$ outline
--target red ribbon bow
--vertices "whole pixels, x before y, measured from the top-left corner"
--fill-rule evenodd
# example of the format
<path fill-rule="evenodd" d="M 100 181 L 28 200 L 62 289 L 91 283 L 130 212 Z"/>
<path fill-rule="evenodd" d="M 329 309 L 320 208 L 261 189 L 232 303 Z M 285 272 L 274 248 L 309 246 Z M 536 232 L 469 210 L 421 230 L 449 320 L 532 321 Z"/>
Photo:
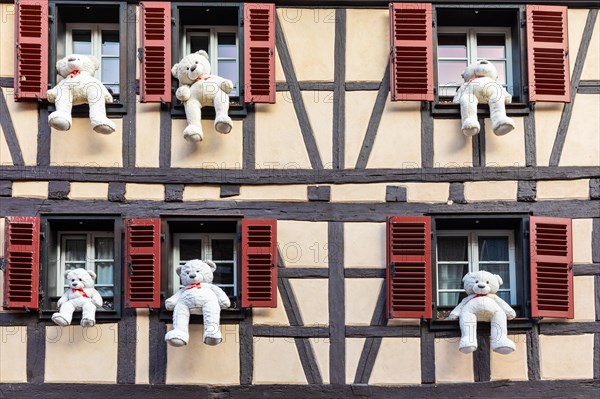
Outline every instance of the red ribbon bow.
<path fill-rule="evenodd" d="M 85 292 L 84 290 L 80 288 L 78 289 L 72 288 L 72 291 L 73 293 L 80 292 L 81 295 L 86 298 L 90 298 Z"/>
<path fill-rule="evenodd" d="M 195 79 L 195 81 L 206 80 L 207 80 L 211 77 L 209 76 L 205 77 L 199 77 Z"/>
<path fill-rule="evenodd" d="M 70 76 L 70 78 L 74 78 L 76 76 L 80 74 L 80 70 L 76 70 L 78 69 L 74 70 Z"/>
<path fill-rule="evenodd" d="M 195 283 L 191 285 L 186 288 L 186 290 L 190 290 L 194 288 L 202 288 L 201 285 L 201 283 Z"/>
<path fill-rule="evenodd" d="M 489 295 L 487 294 L 476 294 L 476 295 L 469 300 L 469 301 L 479 297 L 483 297 Z"/>

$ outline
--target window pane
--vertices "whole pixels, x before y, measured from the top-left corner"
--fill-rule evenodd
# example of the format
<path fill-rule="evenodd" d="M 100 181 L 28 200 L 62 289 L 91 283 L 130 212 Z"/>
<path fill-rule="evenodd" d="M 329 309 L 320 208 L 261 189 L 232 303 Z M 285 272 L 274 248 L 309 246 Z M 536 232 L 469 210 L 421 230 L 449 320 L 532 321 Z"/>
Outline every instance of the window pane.
<path fill-rule="evenodd" d="M 214 274 L 213 283 L 218 285 L 219 284 L 234 284 L 233 274 L 234 272 L 233 267 L 233 263 L 217 263 L 217 269 Z"/>
<path fill-rule="evenodd" d="M 111 90 L 113 95 L 118 95 L 120 92 L 120 86 L 118 85 L 111 85 L 105 84 L 105 86 L 106 88 Z"/>
<path fill-rule="evenodd" d="M 468 237 L 464 236 L 458 236 L 454 237 L 446 236 L 441 236 L 437 238 L 437 243 L 438 257 L 439 261 L 468 261 L 468 256 L 467 252 L 468 244 Z"/>
<path fill-rule="evenodd" d="M 119 42 L 119 31 L 115 30 L 111 30 L 109 31 L 102 31 L 102 55 L 113 55 L 118 56 L 120 47 Z"/>
<path fill-rule="evenodd" d="M 233 260 L 234 256 L 234 243 L 232 239 L 214 239 L 211 241 L 212 245 L 212 261 L 225 260 Z"/>
<path fill-rule="evenodd" d="M 509 246 L 507 237 L 481 237 L 481 235 L 478 239 L 479 251 L 479 261 L 509 261 Z"/>
<path fill-rule="evenodd" d="M 102 58 L 102 82 L 111 83 L 119 83 L 119 58 Z"/>
<path fill-rule="evenodd" d="M 77 54 L 88 55 L 92 55 L 91 38 L 91 30 L 72 30 L 73 49 L 73 53 Z"/>
<path fill-rule="evenodd" d="M 113 287 L 101 287 L 95 286 L 96 289 L 102 297 L 105 306 L 108 305 L 108 307 L 112 309 L 112 301 L 110 300 L 114 295 L 114 291 Z"/>
<path fill-rule="evenodd" d="M 467 61 L 439 61 L 438 68 L 438 76 L 439 84 L 442 85 L 451 84 L 456 86 L 460 86 L 464 81 L 461 75 L 467 65 Z"/>
<path fill-rule="evenodd" d="M 504 34 L 477 34 L 477 58 L 487 58 L 492 59 L 505 58 L 506 54 L 505 47 L 506 42 Z"/>
<path fill-rule="evenodd" d="M 96 282 L 97 285 L 113 285 L 114 281 L 113 276 L 114 276 L 113 267 L 113 262 L 97 262 L 95 271 L 97 275 Z"/>
<path fill-rule="evenodd" d="M 113 251 L 114 251 L 113 241 L 113 237 L 100 237 L 95 239 L 95 259 L 101 259 L 105 260 L 114 259 Z"/>
<path fill-rule="evenodd" d="M 438 264 L 438 283 L 439 289 L 456 289 L 460 290 L 462 287 L 462 279 L 464 275 L 468 273 L 468 264 L 460 265 L 462 264 Z"/>
<path fill-rule="evenodd" d="M 464 34 L 440 34 L 438 37 L 438 57 L 466 58 L 467 54 L 466 35 Z"/>
<path fill-rule="evenodd" d="M 65 261 L 86 261 L 86 239 L 65 239 L 65 247 L 63 251 Z"/>
<path fill-rule="evenodd" d="M 218 61 L 218 72 L 219 76 L 232 81 L 234 85 L 234 88 L 230 94 L 231 97 L 237 95 L 237 86 L 238 78 L 237 61 Z"/>
<path fill-rule="evenodd" d="M 234 288 L 232 287 L 222 287 L 223 291 L 225 292 L 228 297 L 233 297 L 234 295 Z"/>
<path fill-rule="evenodd" d="M 218 58 L 237 58 L 236 43 L 236 33 L 218 33 Z"/>
<path fill-rule="evenodd" d="M 495 295 L 497 295 L 509 304 L 511 304 L 510 291 L 500 291 Z"/>
<path fill-rule="evenodd" d="M 500 287 L 503 289 L 510 289 L 510 269 L 509 264 L 492 264 L 480 263 L 479 268 L 481 270 L 485 270 L 493 274 L 498 274 L 503 279 L 503 283 Z"/>
<path fill-rule="evenodd" d="M 505 65 L 507 64 L 503 61 L 495 61 L 491 63 L 496 67 L 496 68 L 498 72 L 498 77 L 497 81 L 505 86 L 506 82 L 506 70 Z"/>
<path fill-rule="evenodd" d="M 202 240 L 198 239 L 183 239 L 179 241 L 180 255 L 180 259 L 182 263 L 194 259 L 202 259 Z"/>
<path fill-rule="evenodd" d="M 439 293 L 439 302 L 438 306 L 456 306 L 459 302 L 461 294 L 460 292 L 442 292 L 444 293 Z"/>
<path fill-rule="evenodd" d="M 192 35 L 194 36 L 190 36 L 190 40 L 191 52 L 196 52 L 200 50 L 202 50 L 206 51 L 209 55 L 210 57 L 209 44 L 209 37 L 206 35 Z"/>

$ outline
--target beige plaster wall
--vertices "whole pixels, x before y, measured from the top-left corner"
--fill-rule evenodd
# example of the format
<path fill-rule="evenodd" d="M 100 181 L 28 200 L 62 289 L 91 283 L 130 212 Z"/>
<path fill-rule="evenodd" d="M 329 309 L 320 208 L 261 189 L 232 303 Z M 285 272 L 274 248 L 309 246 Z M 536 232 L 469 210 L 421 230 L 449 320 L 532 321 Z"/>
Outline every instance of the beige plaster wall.
<path fill-rule="evenodd" d="M 581 180 L 561 181 L 538 181 L 537 184 L 536 198 L 539 200 L 572 199 L 589 199 L 589 179 L 579 179 Z"/>
<path fill-rule="evenodd" d="M 359 267 L 385 268 L 386 260 L 386 254 L 385 250 L 386 240 L 386 227 L 385 223 L 344 223 L 344 265 L 346 268 Z M 365 248 L 370 249 L 365 252 Z"/>
<path fill-rule="evenodd" d="M 472 166 L 472 139 L 465 136 L 461 131 L 461 124 L 459 119 L 434 119 L 434 166 L 443 168 L 456 167 L 463 167 Z"/>
<path fill-rule="evenodd" d="M 309 9 L 277 8 L 277 15 L 282 27 L 296 74 L 299 81 L 333 81 L 334 63 L 335 19 L 335 10 L 329 9 Z"/>
<path fill-rule="evenodd" d="M 456 338 L 436 339 L 434 348 L 436 361 L 435 367 L 436 373 L 436 382 L 441 383 L 474 382 L 473 363 L 473 354 L 462 354 L 458 349 L 458 342 L 461 338 Z"/>
<path fill-rule="evenodd" d="M 596 19 L 592 36 L 590 42 L 588 51 L 586 59 L 583 67 L 581 79 L 586 80 L 600 80 L 600 52 L 596 50 L 600 47 L 600 20 Z"/>
<path fill-rule="evenodd" d="M 345 93 L 345 155 L 345 168 L 354 168 L 356 164 L 363 143 L 370 118 L 377 95 L 376 91 L 351 91 Z"/>
<path fill-rule="evenodd" d="M 287 316 L 279 290 L 277 290 L 277 308 L 252 308 L 253 320 L 252 318 L 253 324 L 272 325 L 274 326 L 289 325 L 289 320 Z"/>
<path fill-rule="evenodd" d="M 374 183 L 370 184 L 351 184 L 331 185 L 331 202 L 385 202 L 386 188 L 387 184 L 383 183 Z"/>
<path fill-rule="evenodd" d="M 369 383 L 375 385 L 400 384 L 421 384 L 421 365 L 420 338 L 383 338 L 377 357 L 375 361 Z"/>
<path fill-rule="evenodd" d="M 330 384 L 329 371 L 329 354 L 330 346 L 328 338 L 312 338 L 308 340 L 314 351 L 317 364 L 320 373 L 324 384 Z"/>
<path fill-rule="evenodd" d="M 14 59 L 15 45 L 14 30 L 15 8 L 14 4 L 0 4 L 0 11 L 1 21 L 0 26 L 0 76 L 7 77 L 12 77 L 14 74 Z M 11 91 L 10 90 L 12 96 L 12 89 Z"/>
<path fill-rule="evenodd" d="M 2 88 L 2 94 L 4 95 L 14 128 L 25 165 L 36 165 L 37 161 L 37 145 L 38 117 L 37 106 L 36 102 L 27 101 L 21 102 L 15 102 L 14 97 L 14 93 L 12 89 Z"/>
<path fill-rule="evenodd" d="M 293 290 L 304 325 L 311 326 L 324 326 L 329 324 L 328 289 L 328 279 L 290 279 L 289 281 Z"/>
<path fill-rule="evenodd" d="M 153 200 L 160 201 L 164 200 L 164 185 L 160 184 L 147 184 L 127 183 L 126 188 L 125 196 L 127 200 Z"/>
<path fill-rule="evenodd" d="M 556 379 L 589 379 L 593 378 L 593 360 L 594 334 L 585 334 L 583 335 L 555 336 L 547 335 L 540 335 L 540 360 L 541 376 L 543 380 Z"/>
<path fill-rule="evenodd" d="M 568 12 L 569 43 L 570 51 L 570 65 L 572 73 L 581 42 L 583 30 L 586 24 L 587 17 L 590 10 L 586 9 L 575 9 L 571 8 Z M 600 20 L 596 19 L 592 36 L 582 72 L 581 80 L 600 80 L 600 54 L 597 50 L 600 46 Z"/>
<path fill-rule="evenodd" d="M 592 263 L 592 247 L 594 243 L 592 241 L 593 225 L 593 219 L 573 219 L 572 222 L 573 250 L 573 259 L 574 263 Z M 598 246 L 599 243 L 594 244 Z"/>
<path fill-rule="evenodd" d="M 97 199 L 106 200 L 108 195 L 108 183 L 94 183 L 74 182 L 70 182 L 70 191 L 68 197 L 69 199 L 80 200 L 86 200 Z"/>
<path fill-rule="evenodd" d="M 486 158 L 486 166 L 490 167 L 503 166 L 510 166 L 525 167 L 525 143 L 524 118 L 512 118 L 515 123 L 515 130 L 503 136 L 497 136 L 493 133 L 491 119 L 486 118 L 485 122 L 486 138 L 485 136 Z"/>
<path fill-rule="evenodd" d="M 594 276 L 576 276 L 573 278 L 574 290 L 574 317 L 573 321 L 595 321 L 596 318 L 595 313 L 595 298 L 596 300 L 595 289 Z"/>
<path fill-rule="evenodd" d="M 159 167 L 160 138 L 160 104 L 154 103 L 140 103 L 139 96 L 137 96 L 136 123 L 136 166 L 141 167 Z M 139 62 L 136 62 L 136 70 L 139 70 Z M 178 140 L 181 136 L 174 136 L 173 139 Z"/>
<path fill-rule="evenodd" d="M 13 163 L 9 148 L 4 135 L 3 129 L 0 126 L 0 165 L 12 165 Z"/>
<path fill-rule="evenodd" d="M 522 334 L 520 335 L 509 335 L 509 338 L 515 342 L 516 348 L 514 352 L 508 355 L 501 355 L 491 350 L 491 358 L 490 362 L 491 372 L 491 380 L 528 380 L 527 354 L 526 335 Z"/>
<path fill-rule="evenodd" d="M 495 182 L 465 182 L 464 187 L 466 201 L 500 201 L 504 200 L 509 201 L 516 201 L 517 191 L 517 181 L 499 181 Z"/>
<path fill-rule="evenodd" d="M 327 222 L 319 222 L 289 221 L 281 220 L 277 222 L 278 247 L 285 267 L 328 267 L 328 226 Z"/>
<path fill-rule="evenodd" d="M 537 162 L 538 166 L 548 166 L 550 157 L 563 110 L 564 104 L 562 103 L 553 103 L 537 102 L 534 115 L 535 119 L 536 135 L 536 140 Z"/>
<path fill-rule="evenodd" d="M 350 384 L 354 383 L 354 380 L 358 366 L 364 344 L 366 338 L 347 338 L 345 342 L 345 351 L 346 359 L 345 364 L 346 368 L 345 373 L 346 379 L 346 383 Z"/>
<path fill-rule="evenodd" d="M 371 322 L 379 295 L 383 287 L 384 279 L 348 278 L 345 281 L 345 319 L 347 325 L 356 325 L 369 326 Z"/>
<path fill-rule="evenodd" d="M 48 182 L 27 181 L 19 182 L 14 181 L 12 185 L 12 196 L 15 197 L 43 198 L 47 198 L 48 194 Z"/>
<path fill-rule="evenodd" d="M 0 383 L 27 383 L 27 326 L 8 326 L 6 327 L 0 327 Z"/>
<path fill-rule="evenodd" d="M 122 166 L 122 131 L 123 119 L 112 119 L 116 126 L 116 130 L 113 134 L 106 135 L 95 132 L 91 126 L 89 118 L 85 117 L 74 117 L 72 121 L 72 128 L 68 131 L 58 131 L 51 128 L 51 145 L 50 158 L 52 163 L 63 166 L 119 167 Z"/>
<path fill-rule="evenodd" d="M 333 117 L 333 92 L 313 91 L 303 91 L 301 94 L 313 132 L 319 154 L 325 169 L 332 169 L 332 153 L 333 139 L 332 135 Z"/>
<path fill-rule="evenodd" d="M 118 324 L 99 324 L 90 328 L 84 328 L 78 325 L 72 325 L 68 327 L 46 326 L 45 382 L 63 382 L 116 383 L 117 375 L 118 331 Z M 65 367 L 65 365 L 79 365 L 79 367 Z"/>
<path fill-rule="evenodd" d="M 570 70 L 571 77 L 573 74 L 573 70 L 581 42 L 583 31 L 586 24 L 586 21 L 589 10 L 585 9 L 570 9 L 569 8 L 567 18 L 569 46 Z"/>
<path fill-rule="evenodd" d="M 387 9 L 347 9 L 346 14 L 346 81 L 381 81 L 389 61 L 389 13 Z"/>
<path fill-rule="evenodd" d="M 174 347 L 167 344 L 167 363 L 166 384 L 199 384 L 222 385 L 239 385 L 239 325 L 233 324 L 221 325 L 221 332 L 224 340 L 217 346 L 204 345 L 203 340 L 203 324 L 191 324 L 190 329 L 190 339 L 188 345 L 184 347 Z M 172 326 L 167 329 L 171 330 Z"/>
<path fill-rule="evenodd" d="M 598 109 L 600 109 L 600 96 L 597 94 L 584 94 L 578 93 L 573 106 L 573 111 L 569 127 L 560 161 L 558 166 L 596 166 L 600 165 L 600 118 L 598 118 Z M 597 46 L 595 52 L 592 47 L 588 53 L 599 53 Z"/>
<path fill-rule="evenodd" d="M 277 338 L 262 337 L 254 339 L 254 384 L 307 384 L 306 379 L 295 343 L 293 339 L 283 338 Z M 273 359 L 277 359 L 277 367 L 274 367 Z"/>
<path fill-rule="evenodd" d="M 233 130 L 228 134 L 223 134 L 219 133 L 214 130 L 214 119 L 202 120 L 202 128 L 204 133 L 204 137 L 202 141 L 197 143 L 191 143 L 183 138 L 183 131 L 187 125 L 186 119 L 172 119 L 172 126 L 171 155 L 171 163 L 172 167 L 194 168 L 221 169 L 240 169 L 242 165 L 242 144 L 243 140 L 242 125 L 242 121 L 238 120 L 233 120 Z"/>
<path fill-rule="evenodd" d="M 149 350 L 150 346 L 149 333 L 150 329 L 149 314 L 149 309 L 136 309 L 136 355 L 135 378 L 135 384 L 149 384 L 149 359 L 150 355 Z"/>
<path fill-rule="evenodd" d="M 213 200 L 220 200 L 220 185 L 185 185 L 183 192 L 183 201 L 190 201 Z"/>
<path fill-rule="evenodd" d="M 407 188 L 407 201 L 412 202 L 443 203 L 447 202 L 449 195 L 449 189 L 450 183 L 400 183 L 398 184 Z"/>
<path fill-rule="evenodd" d="M 263 185 L 257 186 L 247 185 L 245 186 L 241 186 L 240 191 L 240 195 L 230 198 L 237 200 L 254 200 L 295 201 L 307 201 L 307 185 Z"/>

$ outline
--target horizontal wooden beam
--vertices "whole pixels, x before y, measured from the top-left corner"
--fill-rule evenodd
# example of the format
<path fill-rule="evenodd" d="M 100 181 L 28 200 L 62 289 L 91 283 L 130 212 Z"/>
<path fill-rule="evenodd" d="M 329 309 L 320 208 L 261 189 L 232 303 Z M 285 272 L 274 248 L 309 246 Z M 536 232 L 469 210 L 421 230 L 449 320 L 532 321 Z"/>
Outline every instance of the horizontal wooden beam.
<path fill-rule="evenodd" d="M 271 325 L 253 325 L 253 333 L 254 337 L 263 337 L 267 338 L 282 337 L 305 338 L 325 338 L 329 337 L 329 328 L 324 326 L 293 326 Z"/>
<path fill-rule="evenodd" d="M 575 264 L 574 267 L 574 275 L 577 276 L 589 276 L 600 275 L 600 264 L 598 263 L 592 263 L 590 264 Z"/>
<path fill-rule="evenodd" d="M 420 326 L 416 325 L 398 325 L 396 326 L 346 326 L 346 337 L 353 338 L 389 337 L 421 337 Z"/>
<path fill-rule="evenodd" d="M 278 268 L 278 277 L 283 278 L 303 279 L 304 278 L 328 278 L 329 274 L 329 268 L 304 268 L 288 267 Z"/>
<path fill-rule="evenodd" d="M 600 333 L 600 320 L 595 322 L 574 322 L 552 323 L 540 323 L 539 326 L 540 334 L 551 335 L 578 335 L 587 334 Z"/>

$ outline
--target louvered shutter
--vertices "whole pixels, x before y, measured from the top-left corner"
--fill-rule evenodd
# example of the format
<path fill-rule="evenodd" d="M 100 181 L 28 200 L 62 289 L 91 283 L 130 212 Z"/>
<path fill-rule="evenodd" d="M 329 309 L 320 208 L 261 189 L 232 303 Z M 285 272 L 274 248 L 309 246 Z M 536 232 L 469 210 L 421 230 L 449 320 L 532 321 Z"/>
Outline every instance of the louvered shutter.
<path fill-rule="evenodd" d="M 275 103 L 275 60 L 274 56 L 275 40 L 275 4 L 249 3 L 244 3 L 244 56 L 245 102 L 264 103 Z"/>
<path fill-rule="evenodd" d="M 18 309 L 27 308 L 35 310 L 39 309 L 39 255 L 40 219 L 36 217 L 7 217 L 6 238 L 7 246 L 6 255 L 7 265 L 4 284 L 4 307 L 8 309 Z"/>
<path fill-rule="evenodd" d="M 432 3 L 390 3 L 389 7 L 390 19 L 390 30 L 391 46 L 390 67 L 391 101 L 404 101 L 408 100 L 425 101 L 434 101 L 432 31 Z"/>
<path fill-rule="evenodd" d="M 132 308 L 160 308 L 160 219 L 126 219 L 126 249 L 125 292 L 126 306 Z"/>
<path fill-rule="evenodd" d="M 277 247 L 276 220 L 242 219 L 242 307 L 277 307 Z"/>
<path fill-rule="evenodd" d="M 526 9 L 527 17 L 528 57 L 529 87 L 529 97 L 530 101 L 570 102 L 570 77 L 567 18 L 567 7 L 561 6 L 549 6 L 527 5 Z"/>
<path fill-rule="evenodd" d="M 392 216 L 387 218 L 386 237 L 387 271 L 386 275 L 387 289 L 387 313 L 389 318 L 432 318 L 432 312 L 431 249 L 431 230 L 429 217 Z"/>
<path fill-rule="evenodd" d="M 549 317 L 574 318 L 573 288 L 572 230 L 571 219 L 531 216 L 530 222 L 531 287 L 532 317 Z"/>
<path fill-rule="evenodd" d="M 142 102 L 171 102 L 171 6 L 169 2 L 147 2 L 140 2 L 141 11 L 140 36 L 142 51 L 140 86 L 140 97 Z"/>
<path fill-rule="evenodd" d="M 15 21 L 16 43 L 14 88 L 16 100 L 45 98 L 48 86 L 48 0 L 18 0 L 16 6 Z"/>

